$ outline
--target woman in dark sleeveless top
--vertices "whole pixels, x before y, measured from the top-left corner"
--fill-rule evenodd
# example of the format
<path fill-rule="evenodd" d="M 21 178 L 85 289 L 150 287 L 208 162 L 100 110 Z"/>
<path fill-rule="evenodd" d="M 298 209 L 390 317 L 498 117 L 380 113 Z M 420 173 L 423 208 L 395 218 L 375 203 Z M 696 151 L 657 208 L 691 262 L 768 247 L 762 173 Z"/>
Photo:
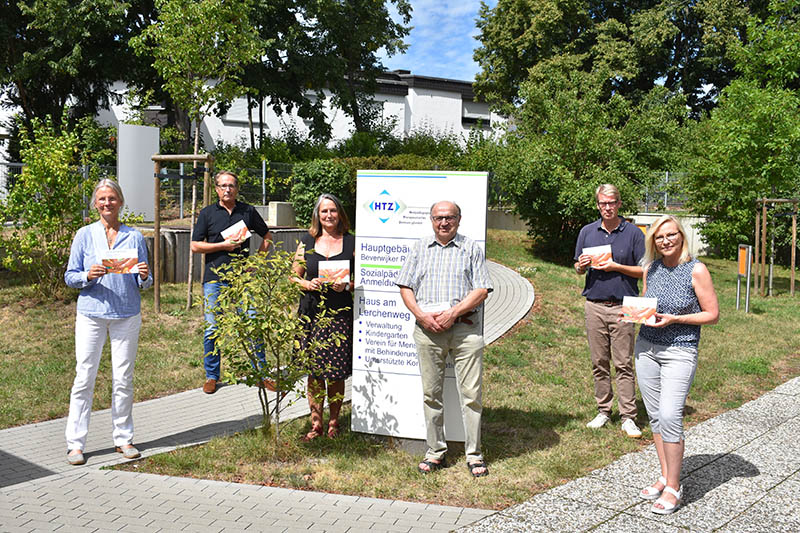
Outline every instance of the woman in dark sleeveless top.
<path fill-rule="evenodd" d="M 328 340 L 333 332 L 344 334 L 344 338 L 339 345 L 332 344 L 327 348 L 315 354 L 315 359 L 309 371 L 307 393 L 311 414 L 311 429 L 302 439 L 307 441 L 323 435 L 323 408 L 326 386 L 330 413 L 327 433 L 329 438 L 335 438 L 339 433 L 338 417 L 345 390 L 345 380 L 352 374 L 353 302 L 351 276 L 354 271 L 355 238 L 349 231 L 349 221 L 338 199 L 334 195 L 324 194 L 318 198 L 313 211 L 311 226 L 308 234 L 303 236 L 298 246 L 294 269 L 297 276 L 293 280 L 300 285 L 305 292 L 300 301 L 299 314 L 309 317 L 309 333 L 322 340 Z M 320 271 L 320 267 L 327 268 L 326 261 L 346 261 L 348 271 L 346 278 L 331 282 Z M 325 309 L 338 310 L 330 327 L 313 332 L 312 326 L 320 309 L 323 295 Z"/>
<path fill-rule="evenodd" d="M 644 260 L 644 297 L 657 298 L 656 324 L 642 326 L 635 347 L 637 381 L 646 407 L 661 468 L 661 475 L 655 483 L 643 489 L 640 494 L 643 499 L 656 500 L 651 510 L 658 514 L 670 514 L 680 507 L 683 494 L 680 478 L 684 449 L 683 426 L 683 409 L 697 367 L 697 348 L 700 336 L 700 326 L 717 322 L 719 314 L 718 303 L 708 268 L 689 255 L 685 232 L 678 220 L 666 214 L 652 224 L 646 236 L 646 250 Z"/>

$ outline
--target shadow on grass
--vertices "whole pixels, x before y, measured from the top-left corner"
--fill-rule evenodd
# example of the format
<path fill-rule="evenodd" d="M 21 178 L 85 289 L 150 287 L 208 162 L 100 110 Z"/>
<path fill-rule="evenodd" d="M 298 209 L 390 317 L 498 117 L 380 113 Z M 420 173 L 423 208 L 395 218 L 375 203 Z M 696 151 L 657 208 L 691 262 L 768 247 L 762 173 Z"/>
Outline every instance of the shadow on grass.
<path fill-rule="evenodd" d="M 551 411 L 523 410 L 504 407 L 498 408 L 485 408 L 483 412 L 482 437 L 490 461 L 523 455 L 531 451 L 546 449 L 558 445 L 561 440 L 557 430 L 564 427 L 577 417 L 573 415 Z"/>

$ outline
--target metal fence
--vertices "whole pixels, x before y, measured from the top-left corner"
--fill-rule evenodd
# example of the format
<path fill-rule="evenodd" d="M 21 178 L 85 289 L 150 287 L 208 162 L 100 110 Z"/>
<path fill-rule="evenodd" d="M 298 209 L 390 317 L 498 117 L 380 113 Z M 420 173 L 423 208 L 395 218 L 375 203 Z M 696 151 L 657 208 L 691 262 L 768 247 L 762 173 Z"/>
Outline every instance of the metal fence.
<path fill-rule="evenodd" d="M 646 188 L 644 197 L 642 201 L 642 205 L 644 212 L 660 210 L 682 209 L 686 203 L 687 195 L 683 193 L 680 187 L 680 180 L 684 178 L 687 174 L 686 172 L 674 172 L 666 171 L 657 174 L 658 180 L 654 186 Z"/>
<path fill-rule="evenodd" d="M 259 205 L 266 205 L 271 201 L 288 201 L 292 185 L 291 180 L 292 164 L 264 162 L 260 169 L 243 169 L 239 171 L 241 185 L 240 190 L 240 198 L 249 203 Z M 179 168 L 162 168 L 163 173 L 178 174 L 188 176 L 184 179 L 175 179 L 165 178 L 161 180 L 161 210 L 165 219 L 182 219 L 190 215 L 192 191 L 192 169 L 190 165 L 181 164 Z M 0 162 L 0 200 L 5 199 L 17 176 L 21 174 L 23 163 Z M 85 179 L 116 178 L 116 167 L 107 165 L 84 165 L 77 169 Z M 198 211 L 202 206 L 202 178 L 198 186 L 197 199 Z M 90 199 L 86 198 L 87 208 Z"/>

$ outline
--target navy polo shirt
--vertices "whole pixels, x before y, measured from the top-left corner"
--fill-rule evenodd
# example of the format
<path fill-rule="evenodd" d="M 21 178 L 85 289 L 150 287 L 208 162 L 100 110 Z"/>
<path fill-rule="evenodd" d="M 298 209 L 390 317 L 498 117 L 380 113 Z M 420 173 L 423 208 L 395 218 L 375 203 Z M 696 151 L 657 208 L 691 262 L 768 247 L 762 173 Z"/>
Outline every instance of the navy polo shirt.
<path fill-rule="evenodd" d="M 243 221 L 251 233 L 258 234 L 263 238 L 269 230 L 267 225 L 261 216 L 253 206 L 237 201 L 231 213 L 218 202 L 208 206 L 201 210 L 192 233 L 192 241 L 205 241 L 211 243 L 218 243 L 226 240 L 221 236 L 223 231 L 239 221 Z M 206 254 L 206 259 L 204 275 L 204 282 L 215 281 L 220 278 L 211 270 L 227 264 L 237 255 L 249 255 L 249 239 L 240 246 L 231 252 L 225 251 L 214 252 Z"/>
<path fill-rule="evenodd" d="M 613 261 L 622 265 L 637 266 L 645 252 L 644 235 L 638 227 L 628 222 L 620 217 L 621 221 L 618 227 L 609 234 L 603 227 L 600 220 L 584 226 L 581 230 L 576 244 L 574 261 L 577 261 L 584 248 L 605 245 L 611 245 Z M 638 279 L 616 272 L 608 272 L 590 268 L 586 272 L 585 285 L 582 295 L 590 300 L 622 300 L 624 296 L 639 296 Z"/>

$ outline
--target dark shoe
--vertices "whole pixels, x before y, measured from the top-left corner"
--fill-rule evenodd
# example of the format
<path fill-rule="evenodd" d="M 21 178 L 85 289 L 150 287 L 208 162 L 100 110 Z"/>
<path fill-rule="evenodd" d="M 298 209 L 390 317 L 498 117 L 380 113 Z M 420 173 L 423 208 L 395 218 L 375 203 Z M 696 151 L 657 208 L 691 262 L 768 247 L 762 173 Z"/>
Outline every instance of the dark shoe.
<path fill-rule="evenodd" d="M 68 463 L 73 466 L 82 465 L 86 463 L 85 458 L 81 450 L 68 450 Z M 79 453 L 70 454 L 71 451 L 76 451 Z"/>
<path fill-rule="evenodd" d="M 132 444 L 128 444 L 121 447 L 115 447 L 115 451 L 118 453 L 122 453 L 125 459 L 132 459 L 139 458 L 141 455 L 137 448 L 135 448 Z"/>
<path fill-rule="evenodd" d="M 427 474 L 447 467 L 446 459 L 444 457 L 438 462 L 434 462 L 428 459 L 423 460 L 418 466 L 418 471 L 423 474 Z M 426 465 L 429 469 L 424 469 L 421 465 Z"/>
<path fill-rule="evenodd" d="M 212 394 L 216 391 L 217 387 L 217 380 L 209 378 L 210 379 L 207 379 L 203 386 L 203 392 L 207 394 Z"/>
<path fill-rule="evenodd" d="M 480 461 L 472 463 L 467 462 L 467 467 L 473 477 L 480 477 L 487 476 L 489 472 L 484 461 Z M 485 469 L 481 472 L 476 473 L 475 470 L 479 468 Z"/>

